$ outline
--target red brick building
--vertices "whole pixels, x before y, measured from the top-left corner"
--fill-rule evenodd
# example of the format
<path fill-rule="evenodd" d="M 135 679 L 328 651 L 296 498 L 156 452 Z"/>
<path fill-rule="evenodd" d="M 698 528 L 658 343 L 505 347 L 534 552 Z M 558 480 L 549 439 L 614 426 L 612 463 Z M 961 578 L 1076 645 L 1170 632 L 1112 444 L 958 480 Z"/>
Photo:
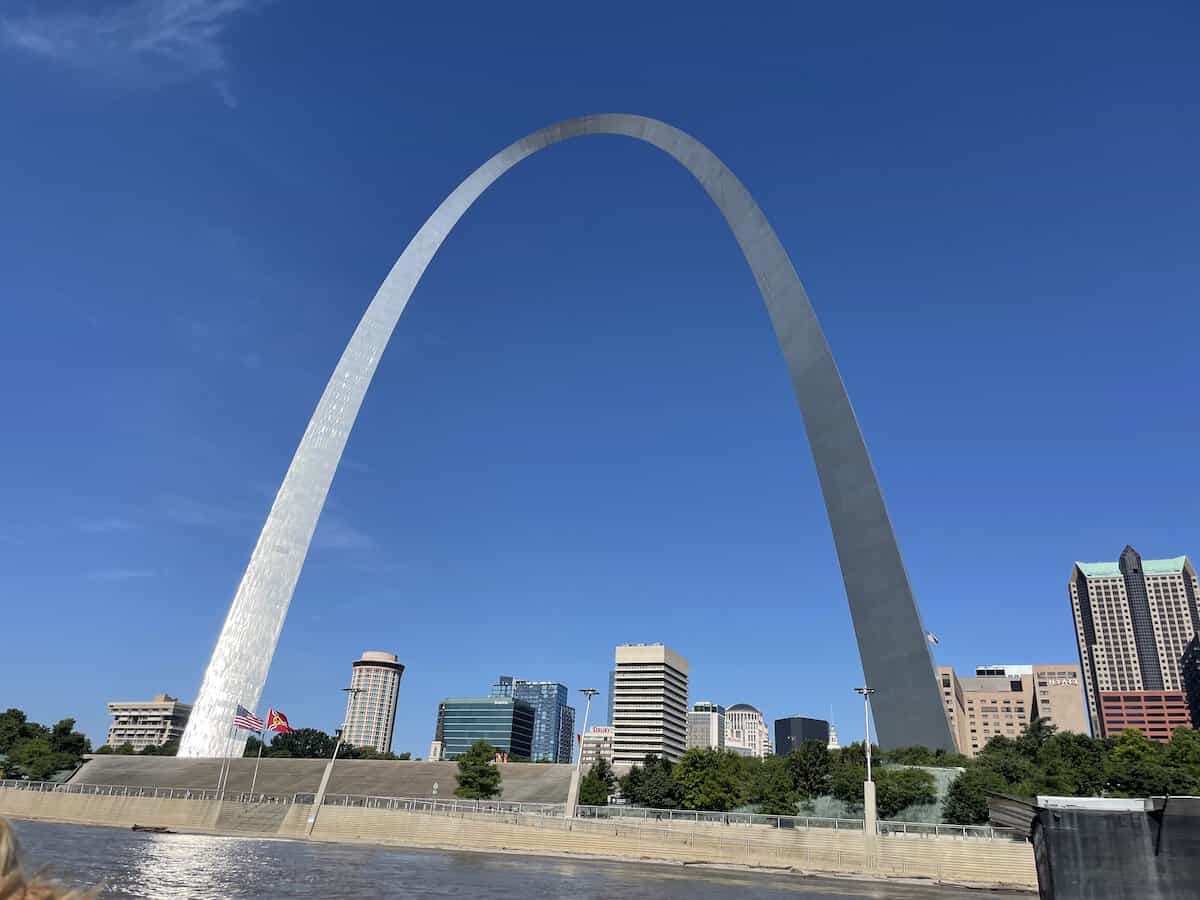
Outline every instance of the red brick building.
<path fill-rule="evenodd" d="M 1126 728 L 1137 728 L 1151 740 L 1165 742 L 1169 740 L 1173 729 L 1177 727 L 1193 727 L 1185 693 L 1180 691 L 1100 691 L 1102 733 L 1106 735 L 1117 735 Z"/>

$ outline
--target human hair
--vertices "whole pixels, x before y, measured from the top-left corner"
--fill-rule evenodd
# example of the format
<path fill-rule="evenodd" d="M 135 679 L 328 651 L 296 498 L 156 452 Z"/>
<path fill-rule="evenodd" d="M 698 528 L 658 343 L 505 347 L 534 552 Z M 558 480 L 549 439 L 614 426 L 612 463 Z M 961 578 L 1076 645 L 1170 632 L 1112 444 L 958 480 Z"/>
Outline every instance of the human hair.
<path fill-rule="evenodd" d="M 37 876 L 27 879 L 20 865 L 20 853 L 16 836 L 8 822 L 0 817 L 0 900 L 92 900 L 97 896 L 95 891 L 83 891 L 67 888 L 54 881 Z"/>

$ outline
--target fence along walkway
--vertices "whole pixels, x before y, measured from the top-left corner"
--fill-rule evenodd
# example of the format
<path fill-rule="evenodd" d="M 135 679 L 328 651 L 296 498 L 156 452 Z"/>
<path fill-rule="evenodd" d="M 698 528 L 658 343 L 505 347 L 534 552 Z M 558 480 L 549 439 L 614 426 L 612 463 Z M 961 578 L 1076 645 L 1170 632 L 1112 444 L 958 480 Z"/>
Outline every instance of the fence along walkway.
<path fill-rule="evenodd" d="M 579 806 L 575 818 L 587 820 L 633 820 L 629 823 L 700 824 L 767 827 L 777 829 L 825 829 L 862 832 L 864 820 L 797 816 L 771 816 L 748 813 L 659 809 L 618 805 L 608 806 Z M 276 794 L 224 791 L 199 788 L 174 788 L 41 782 L 17 780 L 2 780 L 0 790 L 182 800 L 226 801 L 247 804 L 282 804 L 311 806 L 315 801 L 315 793 Z M 485 800 L 386 797 L 365 795 L 327 794 L 322 806 L 350 807 L 451 815 L 478 814 L 564 818 L 565 804 Z M 1025 841 L 1024 836 L 1013 830 L 984 826 L 878 821 L 878 833 L 891 835 L 934 836 Z"/>

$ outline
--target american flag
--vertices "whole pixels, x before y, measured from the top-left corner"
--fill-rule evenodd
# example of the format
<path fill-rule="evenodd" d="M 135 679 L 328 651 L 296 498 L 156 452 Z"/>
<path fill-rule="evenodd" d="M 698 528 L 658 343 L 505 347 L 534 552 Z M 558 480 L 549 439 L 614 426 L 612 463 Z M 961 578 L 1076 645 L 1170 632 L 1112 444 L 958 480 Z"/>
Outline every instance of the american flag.
<path fill-rule="evenodd" d="M 263 730 L 264 722 L 242 706 L 238 705 L 233 721 L 235 728 L 259 732 Z"/>

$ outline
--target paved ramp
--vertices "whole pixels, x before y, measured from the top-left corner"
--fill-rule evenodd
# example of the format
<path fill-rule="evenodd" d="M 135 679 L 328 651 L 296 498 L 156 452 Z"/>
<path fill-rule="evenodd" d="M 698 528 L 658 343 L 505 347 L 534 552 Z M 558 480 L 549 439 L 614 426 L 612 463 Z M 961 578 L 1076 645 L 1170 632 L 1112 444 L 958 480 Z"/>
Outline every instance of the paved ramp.
<path fill-rule="evenodd" d="M 451 762 L 339 760 L 335 765 L 328 792 L 364 795 L 419 798 L 432 796 L 433 783 L 439 784 L 438 797 L 452 797 L 456 784 L 457 765 Z M 221 760 L 113 755 L 93 756 L 72 779 L 73 783 L 211 789 L 216 787 Z M 502 800 L 517 802 L 561 803 L 566 802 L 572 766 L 560 764 L 511 763 L 502 765 Z M 263 758 L 254 791 L 270 794 L 287 795 L 316 792 L 326 764 L 326 760 Z M 234 791 L 249 791 L 255 764 L 254 758 L 233 760 L 227 789 Z"/>

